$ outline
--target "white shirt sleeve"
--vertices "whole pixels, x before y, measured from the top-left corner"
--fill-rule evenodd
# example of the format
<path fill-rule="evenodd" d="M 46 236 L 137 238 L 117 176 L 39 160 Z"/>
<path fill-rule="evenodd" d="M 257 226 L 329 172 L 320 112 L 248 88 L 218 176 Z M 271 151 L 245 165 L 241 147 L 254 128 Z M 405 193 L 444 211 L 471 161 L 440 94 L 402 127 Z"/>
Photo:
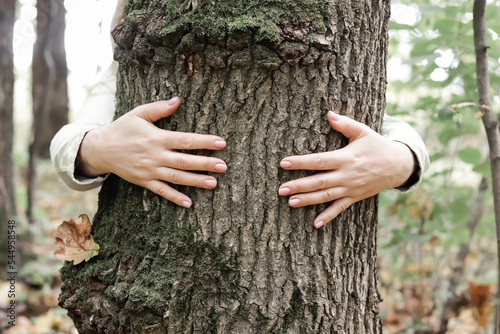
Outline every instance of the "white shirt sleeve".
<path fill-rule="evenodd" d="M 417 161 L 418 165 L 416 168 L 415 182 L 411 182 L 401 187 L 396 188 L 396 190 L 406 192 L 416 187 L 422 179 L 423 173 L 428 169 L 430 162 L 428 154 L 424 143 L 422 139 L 415 129 L 407 123 L 397 118 L 385 114 L 384 116 L 381 134 L 387 139 L 400 142 L 408 146 L 413 153 Z"/>
<path fill-rule="evenodd" d="M 52 140 L 50 148 L 51 157 L 53 165 L 58 176 L 71 188 L 75 190 L 83 191 L 98 187 L 102 184 L 107 175 L 101 176 L 94 178 L 90 178 L 79 175 L 75 175 L 75 161 L 82 141 L 87 132 L 93 129 L 108 124 L 113 120 L 115 108 L 115 103 L 114 99 L 116 87 L 116 77 L 117 63 L 113 61 L 113 64 L 107 69 L 98 83 L 91 91 L 77 120 L 73 123 L 66 125 L 59 130 Z"/>

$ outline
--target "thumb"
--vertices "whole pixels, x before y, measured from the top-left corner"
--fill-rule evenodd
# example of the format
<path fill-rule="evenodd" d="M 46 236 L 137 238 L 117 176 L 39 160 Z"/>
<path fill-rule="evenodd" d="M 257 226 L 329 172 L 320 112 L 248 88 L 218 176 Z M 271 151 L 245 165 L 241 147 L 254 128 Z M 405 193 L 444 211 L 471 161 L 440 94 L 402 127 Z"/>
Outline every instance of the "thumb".
<path fill-rule="evenodd" d="M 174 113 L 177 109 L 180 103 L 180 100 L 177 96 L 167 101 L 159 101 L 151 103 L 138 106 L 132 111 L 135 115 L 152 123 L 157 121 L 162 118 L 167 117 Z"/>
<path fill-rule="evenodd" d="M 348 117 L 339 115 L 332 111 L 328 111 L 328 120 L 332 128 L 337 131 L 341 133 L 351 141 L 361 136 L 368 128 L 367 126 Z"/>

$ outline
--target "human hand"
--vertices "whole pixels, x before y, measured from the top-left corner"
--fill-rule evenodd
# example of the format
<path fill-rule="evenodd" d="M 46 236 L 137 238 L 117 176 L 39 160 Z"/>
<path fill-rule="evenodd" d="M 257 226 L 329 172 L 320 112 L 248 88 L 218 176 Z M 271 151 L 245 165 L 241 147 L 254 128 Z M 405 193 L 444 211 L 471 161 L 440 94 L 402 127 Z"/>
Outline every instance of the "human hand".
<path fill-rule="evenodd" d="M 186 195 L 172 188 L 166 182 L 208 189 L 212 189 L 218 184 L 214 177 L 187 171 L 198 171 L 223 172 L 227 171 L 227 165 L 223 160 L 216 158 L 192 155 L 178 152 L 175 150 L 196 150 L 200 149 L 219 150 L 226 146 L 226 142 L 220 137 L 212 135 L 206 135 L 163 130 L 155 126 L 153 122 L 170 115 L 177 110 L 180 103 L 179 98 L 174 98 L 168 101 L 161 101 L 139 106 L 108 125 L 89 131 L 84 138 L 80 147 L 79 156 L 80 163 L 77 167 L 80 174 L 92 177 L 108 173 L 113 173 L 130 182 L 148 189 L 170 201 L 188 208 L 192 205 L 191 199 Z"/>
<path fill-rule="evenodd" d="M 286 170 L 321 170 L 325 172 L 287 182 L 281 185 L 278 192 L 282 196 L 292 195 L 289 199 L 289 205 L 293 207 L 299 207 L 334 201 L 329 207 L 315 218 L 314 227 L 319 228 L 330 221 L 354 203 L 377 194 L 383 190 L 400 186 L 411 176 L 415 165 L 415 160 L 411 151 L 405 144 L 387 139 L 363 124 L 355 121 L 347 117 L 338 115 L 333 112 L 328 112 L 328 120 L 333 129 L 341 133 L 349 139 L 349 144 L 345 147 L 334 151 L 307 155 L 285 157 L 279 165 Z"/>

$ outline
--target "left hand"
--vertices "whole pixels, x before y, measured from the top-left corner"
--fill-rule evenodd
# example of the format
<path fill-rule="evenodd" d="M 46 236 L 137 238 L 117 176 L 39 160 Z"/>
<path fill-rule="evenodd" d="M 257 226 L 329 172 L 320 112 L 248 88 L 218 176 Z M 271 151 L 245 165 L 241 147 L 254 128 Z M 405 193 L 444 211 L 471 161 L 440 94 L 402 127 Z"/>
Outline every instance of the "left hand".
<path fill-rule="evenodd" d="M 363 124 L 355 121 L 345 116 L 340 116 L 331 111 L 328 114 L 328 120 L 333 129 L 340 132 L 349 139 L 349 143 L 346 147 L 333 151 L 306 155 L 285 157 L 279 165 L 286 170 L 321 170 L 326 172 L 286 182 L 279 187 L 279 195 L 283 196 L 292 195 L 289 199 L 289 205 L 293 207 L 299 207 L 334 201 L 327 209 L 317 216 L 314 222 L 314 227 L 319 228 L 330 221 L 354 203 L 377 194 L 383 190 L 397 187 L 405 183 L 414 170 L 415 160 L 412 152 L 405 144 L 387 139 Z"/>

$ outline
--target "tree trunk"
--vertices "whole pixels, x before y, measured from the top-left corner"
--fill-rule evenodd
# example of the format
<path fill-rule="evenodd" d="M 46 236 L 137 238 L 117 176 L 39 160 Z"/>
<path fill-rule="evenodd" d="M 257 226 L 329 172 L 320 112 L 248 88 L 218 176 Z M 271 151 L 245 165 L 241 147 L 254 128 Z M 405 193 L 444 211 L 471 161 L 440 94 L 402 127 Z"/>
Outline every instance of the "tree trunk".
<path fill-rule="evenodd" d="M 38 157 L 50 158 L 49 146 L 52 139 L 59 129 L 68 122 L 67 65 L 64 39 L 65 31 L 65 16 L 66 12 L 63 0 L 37 0 L 37 38 L 34 46 L 32 67 L 33 75 L 32 85 L 33 107 L 33 115 L 32 136 L 29 148 L 29 155 L 27 184 L 28 202 L 27 217 L 32 222 L 32 210 L 34 203 L 34 187 L 36 175 L 36 161 Z"/>
<path fill-rule="evenodd" d="M 326 119 L 327 111 L 332 109 L 379 129 L 385 106 L 387 38 L 390 1 L 250 1 L 152 1 L 135 1 L 126 7 L 126 20 L 114 33 L 119 48 L 115 56 L 120 62 L 117 87 L 117 117 L 143 103 L 179 96 L 183 102 L 178 113 L 157 125 L 172 130 L 217 134 L 226 139 L 228 146 L 220 152 L 201 152 L 222 158 L 228 163 L 228 172 L 217 176 L 219 185 L 214 191 L 179 187 L 194 200 L 191 209 L 181 208 L 141 188 L 114 177 L 108 178 L 99 195 L 99 208 L 93 223 L 94 238 L 101 246 L 100 256 L 76 267 L 67 263 L 62 270 L 64 283 L 60 301 L 82 333 L 381 333 L 376 271 L 377 198 L 373 197 L 354 205 L 325 227 L 317 230 L 312 225 L 315 216 L 327 206 L 323 205 L 292 209 L 276 192 L 280 184 L 309 172 L 280 170 L 279 163 L 284 156 L 333 150 L 346 144 L 346 140 L 331 130 Z"/>
<path fill-rule="evenodd" d="M 14 218 L 16 210 L 14 191 L 12 150 L 13 146 L 13 104 L 14 82 L 13 43 L 13 28 L 15 20 L 15 0 L 6 0 L 0 2 L 0 137 L 0 234 L 2 246 L 2 254 L 7 254 L 7 221 Z M 5 269 L 7 257 L 3 256 L 0 260 L 0 267 Z"/>
<path fill-rule="evenodd" d="M 36 123 L 41 124 L 39 131 L 34 135 L 37 142 L 37 155 L 44 158 L 50 158 L 49 146 L 52 139 L 62 126 L 68 123 L 67 65 L 64 39 L 65 33 L 65 16 L 66 12 L 63 0 L 37 0 L 37 37 L 33 52 L 33 101 Z"/>

